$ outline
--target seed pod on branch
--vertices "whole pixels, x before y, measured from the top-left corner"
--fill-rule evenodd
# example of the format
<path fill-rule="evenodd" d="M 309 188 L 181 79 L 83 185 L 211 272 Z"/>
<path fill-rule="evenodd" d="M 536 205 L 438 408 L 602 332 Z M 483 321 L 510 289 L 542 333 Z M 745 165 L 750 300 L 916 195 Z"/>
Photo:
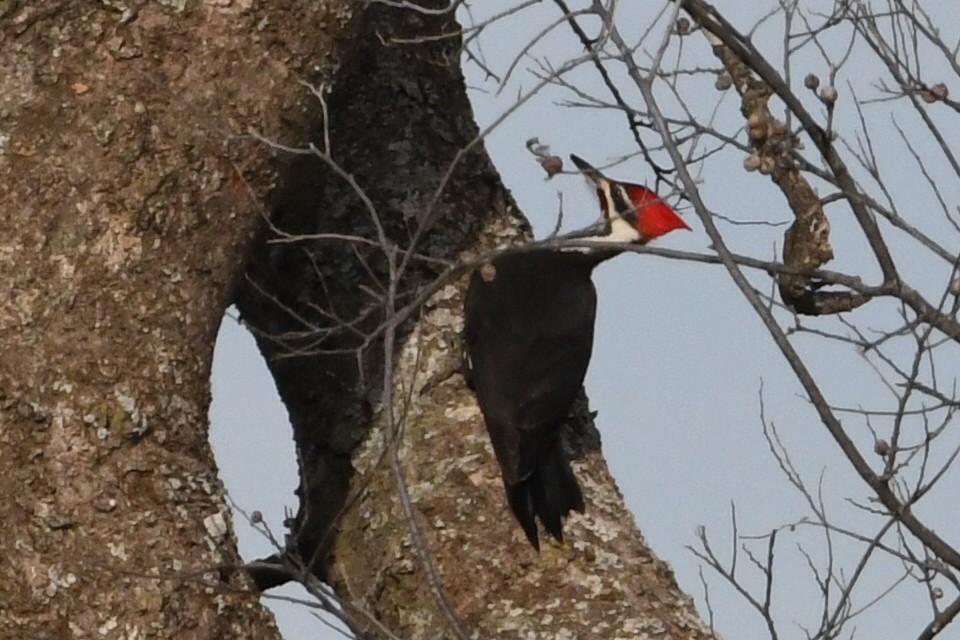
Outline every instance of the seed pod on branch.
<path fill-rule="evenodd" d="M 546 157 L 541 161 L 541 165 L 547 174 L 548 179 L 559 173 L 563 170 L 563 160 L 558 156 L 552 155 Z"/>
<path fill-rule="evenodd" d="M 921 91 L 920 94 L 922 100 L 929 104 L 946 99 L 949 95 L 949 91 L 947 87 L 944 83 L 937 83 L 928 90 Z"/>
<path fill-rule="evenodd" d="M 838 98 L 838 91 L 834 86 L 828 85 L 821 90 L 820 94 L 820 98 L 823 103 L 829 107 L 832 107 L 836 102 Z"/>

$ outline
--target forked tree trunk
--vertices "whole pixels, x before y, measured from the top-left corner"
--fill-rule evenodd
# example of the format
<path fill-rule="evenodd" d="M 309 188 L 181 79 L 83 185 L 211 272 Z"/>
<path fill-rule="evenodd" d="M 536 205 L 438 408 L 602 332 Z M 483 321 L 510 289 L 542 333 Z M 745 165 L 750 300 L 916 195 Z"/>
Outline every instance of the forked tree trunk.
<path fill-rule="evenodd" d="M 0 44 L 0 186 L 2 190 L 0 276 L 10 289 L 0 306 L 0 515 L 7 528 L 0 544 L 0 631 L 11 637 L 198 637 L 274 637 L 275 633 L 241 578 L 217 568 L 238 564 L 230 521 L 206 439 L 209 370 L 216 328 L 226 304 L 234 299 L 256 333 L 291 416 L 301 464 L 301 509 L 291 533 L 291 548 L 338 588 L 358 629 L 375 636 L 368 613 L 404 639 L 452 634 L 425 576 L 422 555 L 429 555 L 461 627 L 475 637 L 707 637 L 688 598 L 677 589 L 669 569 L 646 548 L 605 466 L 586 406 L 581 404 L 570 438 L 589 511 L 567 522 L 568 545 L 535 556 L 507 511 L 496 467 L 474 399 L 455 373 L 463 278 L 441 288 L 421 311 L 396 326 L 394 396 L 402 425 L 398 456 L 422 538 L 420 553 L 401 505 L 382 414 L 383 334 L 362 343 L 387 317 L 378 301 L 391 260 L 399 261 L 421 224 L 432 223 L 398 287 L 398 308 L 407 304 L 444 269 L 440 261 L 463 259 L 529 233 L 478 142 L 459 67 L 459 43 L 451 16 L 372 6 L 284 2 L 153 3 L 134 11 L 110 10 L 114 3 L 9 3 Z M 248 249 L 261 211 L 285 234 L 332 232 L 377 239 L 378 229 L 367 205 L 373 205 L 389 246 L 319 239 L 277 244 L 266 224 Z M 241 135 L 252 129 L 289 146 L 330 140 L 332 158 L 356 180 L 353 186 L 318 157 L 285 155 Z M 329 121 L 300 80 L 325 86 Z M 348 332 L 330 318 L 363 317 Z"/>

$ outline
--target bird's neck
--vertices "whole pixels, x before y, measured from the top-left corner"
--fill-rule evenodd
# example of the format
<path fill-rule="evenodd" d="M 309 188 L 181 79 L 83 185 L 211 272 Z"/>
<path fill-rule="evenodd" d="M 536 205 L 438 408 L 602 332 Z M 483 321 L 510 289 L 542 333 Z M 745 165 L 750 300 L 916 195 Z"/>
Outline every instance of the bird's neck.
<path fill-rule="evenodd" d="M 618 255 L 623 252 L 624 248 L 613 246 L 604 246 L 598 242 L 596 246 L 582 246 L 561 248 L 560 250 L 563 254 L 568 255 L 572 258 L 575 257 L 590 265 L 595 266 Z"/>
<path fill-rule="evenodd" d="M 619 245 L 638 242 L 642 239 L 640 234 L 635 227 L 623 218 L 619 216 L 610 220 L 605 221 L 598 225 L 594 225 L 584 230 L 566 235 L 563 239 L 594 243 L 596 247 L 589 247 L 586 251 L 605 251 L 603 244 Z M 582 247 L 571 247 L 570 250 L 583 249 Z M 619 248 L 614 251 L 619 252 L 623 250 Z"/>

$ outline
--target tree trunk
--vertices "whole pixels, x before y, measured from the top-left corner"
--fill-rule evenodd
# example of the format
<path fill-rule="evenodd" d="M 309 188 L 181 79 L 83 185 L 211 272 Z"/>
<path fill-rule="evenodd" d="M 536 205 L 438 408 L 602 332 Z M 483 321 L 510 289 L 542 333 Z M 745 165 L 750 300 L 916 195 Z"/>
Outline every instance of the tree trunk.
<path fill-rule="evenodd" d="M 313 107 L 297 81 L 328 70 L 348 14 L 338 3 L 246 2 L 62 2 L 0 2 L 0 278 L 5 292 L 0 309 L 0 519 L 5 527 L 0 546 L 0 638 L 276 638 L 272 621 L 239 579 L 222 584 L 217 567 L 238 562 L 230 519 L 206 436 L 210 365 L 216 332 L 260 210 L 259 199 L 273 184 L 272 156 L 262 144 L 234 136 L 255 128 L 274 138 L 300 134 L 304 110 Z"/>
<path fill-rule="evenodd" d="M 421 310 L 415 298 L 447 271 L 443 261 L 474 256 L 504 242 L 522 242 L 529 232 L 482 149 L 463 88 L 457 37 L 417 40 L 457 30 L 450 15 L 337 3 L 163 2 L 140 6 L 52 1 L 2 4 L 0 43 L 0 188 L 2 192 L 0 274 L 9 291 L 0 308 L 0 516 L 8 529 L 0 544 L 0 632 L 5 637 L 271 638 L 277 634 L 241 576 L 220 570 L 238 564 L 232 527 L 205 435 L 209 372 L 215 333 L 225 305 L 234 298 L 257 335 L 291 415 L 301 463 L 301 504 L 289 547 L 353 604 L 347 609 L 358 629 L 371 630 L 370 613 L 401 637 L 432 637 L 451 631 L 437 604 L 443 591 L 463 629 L 479 638 L 517 635 L 610 637 L 644 633 L 678 637 L 706 637 L 689 600 L 678 591 L 668 568 L 646 549 L 599 455 L 599 439 L 583 404 L 570 437 L 588 504 L 588 514 L 567 520 L 568 545 L 533 554 L 506 508 L 498 473 L 475 401 L 455 374 L 463 278 L 440 286 Z M 320 156 L 282 154 L 244 135 L 251 130 L 290 146 L 312 141 L 351 176 L 339 175 Z M 281 234 L 336 232 L 361 240 L 316 239 L 278 244 L 267 241 Z M 419 535 L 413 536 L 397 487 L 408 487 Z M 390 277 L 415 237 L 417 254 L 392 287 Z M 272 220 L 247 249 L 265 201 Z M 323 107 L 299 81 L 328 86 Z M 384 420 L 382 405 L 391 395 L 399 421 Z M 429 558 L 441 584 L 427 585 L 424 558 Z M 418 311 L 399 322 L 392 308 Z"/>
<path fill-rule="evenodd" d="M 503 244 L 528 240 L 529 231 L 478 141 L 459 65 L 459 28 L 452 17 L 374 5 L 363 16 L 354 55 L 341 65 L 324 100 L 330 119 L 316 122 L 308 137 L 321 153 L 292 158 L 270 200 L 271 225 L 264 225 L 236 302 L 268 361 L 291 418 L 301 466 L 300 511 L 292 524 L 288 556 L 255 566 L 253 573 L 262 588 L 310 573 L 335 585 L 357 630 L 377 637 L 373 617 L 401 638 L 432 638 L 452 634 L 451 617 L 472 637 L 709 637 L 689 598 L 678 590 L 670 569 L 647 549 L 600 455 L 599 438 L 584 401 L 575 413 L 568 443 L 578 455 L 575 470 L 585 490 L 587 513 L 567 520 L 567 546 L 548 546 L 538 558 L 508 511 L 499 474 L 475 399 L 457 374 L 464 277 L 443 279 L 425 305 L 416 302 L 426 289 L 451 274 L 439 261 L 466 261 Z M 418 255 L 401 275 L 396 270 L 414 238 Z M 417 528 L 414 534 L 403 506 L 406 487 Z M 384 405 L 391 397 L 395 421 L 384 415 Z M 427 558 L 438 580 L 431 587 Z M 411 318 L 395 315 L 414 308 Z"/>

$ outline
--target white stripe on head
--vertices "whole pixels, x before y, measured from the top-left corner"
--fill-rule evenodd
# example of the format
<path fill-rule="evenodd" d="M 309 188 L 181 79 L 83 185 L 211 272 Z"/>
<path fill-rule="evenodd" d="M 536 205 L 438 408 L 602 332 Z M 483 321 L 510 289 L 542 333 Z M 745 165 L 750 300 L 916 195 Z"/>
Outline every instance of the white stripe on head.
<path fill-rule="evenodd" d="M 633 225 L 624 215 L 634 213 L 629 195 L 621 185 L 612 183 L 608 180 L 603 180 L 600 186 L 604 195 L 606 209 L 603 215 L 609 227 L 609 233 L 603 236 L 590 237 L 585 239 L 599 241 L 620 243 L 629 242 L 634 242 L 640 239 L 640 235 Z"/>
<path fill-rule="evenodd" d="M 641 235 L 627 216 L 633 217 L 636 213 L 627 191 L 620 185 L 604 179 L 596 183 L 588 179 L 596 188 L 602 192 L 603 219 L 608 231 L 606 234 L 577 238 L 577 241 L 604 243 L 631 243 L 641 240 Z M 560 248 L 564 251 L 577 251 L 583 253 L 590 253 L 591 248 L 583 247 Z"/>
<path fill-rule="evenodd" d="M 611 221 L 611 233 L 606 236 L 605 240 L 611 242 L 634 242 L 640 240 L 640 234 L 627 220 L 622 217 L 618 216 Z"/>
<path fill-rule="evenodd" d="M 612 243 L 631 243 L 639 241 L 641 238 L 640 234 L 628 221 L 618 215 L 609 224 L 609 232 L 605 235 L 588 236 L 580 238 L 575 238 L 577 242 Z M 590 253 L 593 249 L 592 247 L 577 247 L 561 248 L 561 251 L 577 251 L 583 253 Z"/>

